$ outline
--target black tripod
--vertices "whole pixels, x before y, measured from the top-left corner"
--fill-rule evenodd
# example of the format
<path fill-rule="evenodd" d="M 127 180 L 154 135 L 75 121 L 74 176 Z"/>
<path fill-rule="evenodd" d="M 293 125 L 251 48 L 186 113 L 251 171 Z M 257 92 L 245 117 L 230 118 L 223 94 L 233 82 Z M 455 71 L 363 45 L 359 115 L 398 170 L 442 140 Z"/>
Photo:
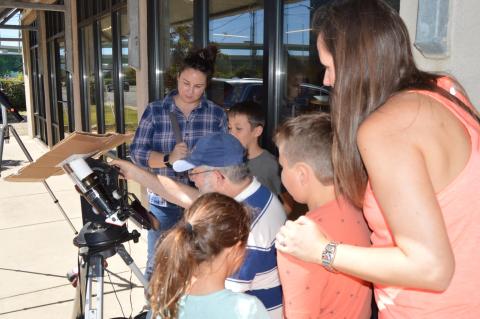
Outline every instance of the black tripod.
<path fill-rule="evenodd" d="M 7 107 L 10 107 L 8 99 L 0 92 L 0 103 L 2 118 L 2 123 L 0 126 L 0 177 L 1 173 L 3 150 L 4 143 L 9 141 L 10 133 L 13 135 L 29 162 L 33 162 L 33 159 L 24 145 L 15 129 L 12 125 L 8 124 L 7 113 Z M 58 200 L 53 193 L 46 181 L 42 181 L 42 182 L 53 201 L 57 205 L 65 219 L 73 230 L 75 234 L 78 234 L 74 226 L 68 217 L 60 204 Z"/>
<path fill-rule="evenodd" d="M 146 289 L 148 285 L 147 281 L 140 270 L 131 257 L 124 248 L 123 243 L 132 240 L 136 243 L 141 235 L 134 229 L 130 234 L 126 227 L 121 227 L 98 223 L 88 222 L 81 230 L 79 235 L 74 239 L 74 243 L 79 249 L 79 254 L 86 263 L 79 270 L 80 281 L 79 285 L 80 291 L 79 299 L 85 303 L 76 306 L 76 313 L 75 318 L 94 319 L 103 319 L 104 273 L 104 261 L 117 253 L 132 271 Z M 93 283 L 96 282 L 96 288 L 95 301 L 93 298 Z"/>

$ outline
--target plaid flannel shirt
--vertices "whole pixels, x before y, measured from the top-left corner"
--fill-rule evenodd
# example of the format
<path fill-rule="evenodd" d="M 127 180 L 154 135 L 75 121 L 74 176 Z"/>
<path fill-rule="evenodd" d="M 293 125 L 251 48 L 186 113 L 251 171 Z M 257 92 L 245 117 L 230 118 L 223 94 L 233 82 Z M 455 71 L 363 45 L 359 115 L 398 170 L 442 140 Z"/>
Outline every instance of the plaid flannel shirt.
<path fill-rule="evenodd" d="M 199 104 L 190 114 L 187 119 L 185 116 L 175 104 L 173 97 L 179 93 L 175 89 L 162 100 L 155 101 L 149 104 L 143 114 L 132 143 L 130 147 L 130 154 L 134 163 L 148 169 L 148 159 L 152 151 L 168 154 L 172 152 L 176 143 L 175 136 L 169 116 L 169 112 L 174 112 L 177 118 L 183 140 L 187 145 L 190 151 L 200 138 L 211 133 L 220 132 L 228 133 L 228 125 L 226 113 L 223 109 L 203 96 Z M 167 167 L 150 169 L 153 173 L 169 177 L 180 182 L 188 183 L 188 178 L 185 173 L 177 174 L 172 169 Z M 150 202 L 155 204 L 155 196 L 150 195 Z"/>

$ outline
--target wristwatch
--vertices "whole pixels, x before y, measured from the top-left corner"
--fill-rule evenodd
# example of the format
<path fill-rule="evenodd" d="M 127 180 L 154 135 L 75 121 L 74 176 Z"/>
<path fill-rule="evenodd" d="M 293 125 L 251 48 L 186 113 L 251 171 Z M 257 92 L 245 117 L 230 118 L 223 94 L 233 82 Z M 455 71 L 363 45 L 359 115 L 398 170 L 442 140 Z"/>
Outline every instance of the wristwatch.
<path fill-rule="evenodd" d="M 336 254 L 336 250 L 338 243 L 333 241 L 330 241 L 325 247 L 322 253 L 322 260 L 321 258 L 322 265 L 325 269 L 331 272 L 336 272 L 336 271 L 333 267 L 333 262 Z"/>
<path fill-rule="evenodd" d="M 172 166 L 169 161 L 169 154 L 165 154 L 163 158 L 163 162 L 166 167 L 171 168 L 172 168 Z"/>

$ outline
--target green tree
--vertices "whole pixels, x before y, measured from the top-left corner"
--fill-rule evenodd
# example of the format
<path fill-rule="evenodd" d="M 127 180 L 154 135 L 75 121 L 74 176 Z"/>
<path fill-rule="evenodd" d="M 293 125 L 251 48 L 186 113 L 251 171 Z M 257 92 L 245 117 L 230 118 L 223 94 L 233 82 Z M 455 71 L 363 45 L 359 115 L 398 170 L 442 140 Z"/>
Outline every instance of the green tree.
<path fill-rule="evenodd" d="M 5 95 L 6 95 L 14 107 L 22 111 L 26 111 L 25 93 L 25 89 L 23 79 L 23 75 L 16 78 L 0 78 L 0 87 Z"/>
<path fill-rule="evenodd" d="M 9 74 L 12 72 L 21 72 L 23 64 L 22 63 L 22 57 L 19 55 L 0 55 L 0 75 L 4 75 Z"/>
<path fill-rule="evenodd" d="M 170 32 L 171 56 L 170 66 L 166 72 L 165 83 L 165 87 L 170 90 L 176 87 L 176 79 L 181 62 L 185 58 L 192 46 L 193 41 L 192 32 L 192 26 L 187 24 L 174 27 L 172 32 Z"/>

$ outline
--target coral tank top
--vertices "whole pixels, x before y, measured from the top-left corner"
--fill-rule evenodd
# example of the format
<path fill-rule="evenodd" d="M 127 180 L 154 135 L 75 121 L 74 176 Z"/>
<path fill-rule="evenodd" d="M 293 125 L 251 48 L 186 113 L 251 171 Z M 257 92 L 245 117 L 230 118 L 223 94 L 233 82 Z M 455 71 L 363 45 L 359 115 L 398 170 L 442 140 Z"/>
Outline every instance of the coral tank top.
<path fill-rule="evenodd" d="M 480 138 L 480 126 L 476 120 L 459 106 L 435 92 L 423 91 L 415 91 L 436 99 L 452 112 L 463 124 L 470 136 L 471 142 L 471 153 L 466 165 L 457 177 L 444 189 L 437 194 L 437 199 L 439 203 L 455 258 L 455 272 L 449 287 L 441 293 L 387 286 L 375 285 L 375 296 L 379 310 L 380 319 L 399 318 L 420 318 L 425 319 L 460 318 L 465 319 L 472 318 L 480 318 Z M 381 210 L 369 184 L 368 183 L 363 206 L 365 216 L 372 231 L 371 239 L 373 246 L 379 247 L 394 246 L 394 242 Z M 456 96 L 469 106 L 472 107 L 465 98 L 453 89 L 452 82 L 447 78 L 438 79 L 438 85 Z"/>

